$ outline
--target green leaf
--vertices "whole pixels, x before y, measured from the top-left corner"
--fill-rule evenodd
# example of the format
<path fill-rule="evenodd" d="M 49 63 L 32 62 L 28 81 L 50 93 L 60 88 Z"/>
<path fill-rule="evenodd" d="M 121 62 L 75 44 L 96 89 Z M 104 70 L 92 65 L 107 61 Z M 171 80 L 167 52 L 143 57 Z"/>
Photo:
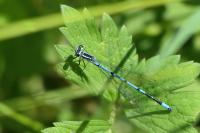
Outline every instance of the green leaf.
<path fill-rule="evenodd" d="M 71 133 L 71 130 L 61 127 L 52 127 L 50 128 L 49 128 L 42 130 L 42 133 Z"/>
<path fill-rule="evenodd" d="M 200 9 L 199 9 L 187 19 L 185 21 L 178 31 L 174 34 L 170 34 L 172 35 L 170 37 L 169 35 L 163 44 L 159 52 L 161 56 L 166 57 L 164 56 L 168 56 L 177 52 L 185 43 L 191 36 L 200 30 L 199 24 L 200 22 Z"/>
<path fill-rule="evenodd" d="M 200 109 L 200 93 L 199 86 L 200 88 L 200 83 L 195 83 L 191 85 L 181 89 L 177 90 L 172 93 L 166 95 L 165 101 L 171 104 L 173 108 L 172 113 L 168 113 L 163 111 L 156 110 L 152 111 L 152 106 L 142 103 L 144 107 L 143 108 L 142 110 L 141 108 L 135 109 L 127 109 L 126 112 L 127 117 L 136 125 L 142 129 L 147 131 L 149 133 L 160 133 L 158 132 L 167 133 L 175 133 L 173 132 L 180 133 L 197 133 L 197 131 L 194 126 L 195 121 Z"/>
<path fill-rule="evenodd" d="M 135 108 L 130 109 L 125 109 L 126 114 L 129 119 L 136 125 L 144 130 L 148 132 L 181 132 L 181 133 L 186 132 L 197 132 L 193 125 L 199 112 L 200 104 L 199 106 L 200 98 L 200 89 L 199 91 L 200 83 L 192 84 L 191 86 L 185 87 L 193 82 L 195 78 L 199 75 L 200 71 L 200 64 L 192 62 L 179 63 L 179 56 L 173 56 L 163 59 L 159 56 L 155 57 L 151 58 L 145 62 L 146 61 L 142 62 L 138 65 L 143 69 L 139 69 L 140 81 L 138 82 L 139 86 L 141 85 L 146 91 L 155 96 L 161 98 L 165 102 L 169 104 L 173 108 L 172 112 L 163 111 L 160 107 L 151 101 L 138 94 L 133 93 L 133 97 L 135 97 Z M 139 65 L 142 63 L 144 65 Z"/>
<path fill-rule="evenodd" d="M 57 133 L 69 133 L 73 132 L 80 133 L 111 133 L 110 126 L 111 126 L 108 121 L 98 120 L 91 120 L 87 121 L 88 120 L 84 121 L 72 121 L 58 122 L 54 123 L 54 126 L 56 127 L 48 128 L 42 131 L 44 133 L 52 133 L 50 132 Z"/>
<path fill-rule="evenodd" d="M 199 92 L 195 87 L 185 87 L 193 82 L 200 72 L 200 64 L 189 61 L 191 62 L 180 63 L 180 56 L 175 55 L 164 58 L 161 56 L 155 56 L 147 60 L 138 61 L 138 56 L 133 44 L 131 35 L 127 32 L 127 28 L 124 26 L 119 30 L 114 22 L 109 15 L 104 14 L 100 29 L 98 31 L 98 27 L 92 17 L 86 9 L 82 13 L 68 6 L 62 6 L 62 10 L 66 27 L 60 29 L 68 40 L 71 47 L 64 45 L 56 45 L 56 49 L 61 56 L 64 62 L 59 65 L 60 70 L 64 73 L 66 78 L 69 79 L 80 86 L 84 89 L 91 90 L 97 94 L 98 94 L 105 90 L 104 95 L 105 98 L 111 101 L 115 101 L 117 97 L 117 91 L 119 88 L 123 91 L 120 91 L 124 98 L 129 100 L 133 98 L 130 102 L 134 104 L 131 109 L 124 109 L 128 118 L 137 126 L 148 132 L 183 132 L 182 128 L 189 132 L 196 131 L 192 125 L 198 113 L 200 97 Z M 163 110 L 163 108 L 153 101 L 147 98 L 136 91 L 132 91 L 127 85 L 113 79 L 109 79 L 108 76 L 97 67 L 90 63 L 87 63 L 87 67 L 83 68 L 83 64 L 78 65 L 78 60 L 74 59 L 73 60 L 74 50 L 80 44 L 84 45 L 87 52 L 95 56 L 99 62 L 136 85 L 142 88 L 147 92 L 160 99 L 170 105 L 174 110 L 170 113 L 167 111 Z M 75 21 L 66 19 L 70 16 L 78 16 L 79 19 Z"/>
<path fill-rule="evenodd" d="M 122 59 L 125 53 L 132 47 L 131 51 L 136 57 L 132 58 L 137 61 L 137 56 L 132 44 L 131 45 L 132 40 L 131 36 L 128 34 L 127 30 L 124 26 L 119 30 L 111 18 L 106 14 L 103 15 L 102 27 L 100 32 L 93 18 L 86 9 L 81 13 L 70 7 L 62 5 L 62 10 L 65 23 L 65 27 L 61 28 L 61 30 L 68 40 L 72 47 L 70 48 L 65 45 L 56 45 L 56 49 L 61 56 L 66 62 L 65 66 L 69 69 L 63 71 L 67 78 L 73 81 L 78 84 L 84 88 L 91 90 L 97 94 L 101 92 L 104 88 L 107 80 L 108 80 L 108 76 L 107 76 L 97 68 L 92 65 L 93 64 L 88 63 L 86 68 L 83 71 L 80 65 L 76 62 L 72 61 L 72 56 L 70 56 L 74 54 L 74 48 L 81 44 L 85 46 L 87 51 L 95 56 L 101 63 L 106 64 L 109 69 L 114 70 L 119 63 L 121 58 Z M 116 98 L 116 89 L 118 87 L 114 84 L 109 84 L 104 94 L 105 98 L 106 98 L 112 101 Z M 75 21 L 69 19 L 74 23 L 69 23 L 67 18 L 70 16 L 76 16 L 80 19 Z M 63 70 L 63 64 L 60 65 L 61 70 Z M 136 64 L 136 61 L 131 63 Z M 114 82 L 111 79 L 110 82 Z"/>

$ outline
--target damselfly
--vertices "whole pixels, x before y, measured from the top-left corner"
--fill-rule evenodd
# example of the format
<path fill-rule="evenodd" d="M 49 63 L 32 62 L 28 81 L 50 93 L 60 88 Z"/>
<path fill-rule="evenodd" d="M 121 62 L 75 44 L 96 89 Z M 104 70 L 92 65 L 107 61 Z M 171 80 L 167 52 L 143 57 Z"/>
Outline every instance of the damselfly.
<path fill-rule="evenodd" d="M 82 58 L 83 59 L 88 61 L 101 69 L 106 72 L 110 74 L 111 76 L 116 78 L 120 80 L 128 85 L 132 88 L 136 90 L 142 94 L 153 100 L 160 105 L 166 109 L 170 111 L 173 109 L 167 104 L 163 102 L 151 95 L 147 93 L 146 92 L 135 85 L 128 81 L 124 78 L 115 73 L 102 65 L 96 60 L 95 56 L 92 55 L 86 52 L 85 51 L 83 47 L 83 45 L 79 45 L 76 49 L 75 52 L 75 56 L 78 57 Z"/>

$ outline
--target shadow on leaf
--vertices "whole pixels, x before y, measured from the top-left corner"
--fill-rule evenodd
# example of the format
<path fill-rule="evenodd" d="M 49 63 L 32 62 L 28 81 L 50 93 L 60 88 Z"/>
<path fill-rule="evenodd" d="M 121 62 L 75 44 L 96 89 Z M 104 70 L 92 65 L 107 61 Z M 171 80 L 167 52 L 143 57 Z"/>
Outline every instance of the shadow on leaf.
<path fill-rule="evenodd" d="M 86 121 L 83 121 L 77 130 L 76 133 L 80 133 L 84 132 L 85 128 L 88 126 L 89 122 L 89 120 L 84 120 Z"/>
<path fill-rule="evenodd" d="M 142 113 L 138 115 L 133 116 L 129 116 L 128 119 L 131 119 L 141 117 L 152 115 L 158 115 L 169 114 L 170 112 L 166 110 L 157 110 L 159 111 L 154 111 L 150 112 Z"/>
<path fill-rule="evenodd" d="M 191 125 L 189 124 L 183 124 L 185 125 L 179 126 L 179 127 L 174 129 L 168 132 L 171 133 L 181 133 L 182 132 L 187 131 L 188 128 L 192 126 L 192 123 Z"/>
<path fill-rule="evenodd" d="M 84 72 L 82 68 L 80 67 L 79 63 L 74 62 L 74 58 L 75 59 L 77 58 L 75 57 L 71 55 L 69 56 L 68 57 L 65 61 L 65 65 L 64 63 L 63 68 L 65 70 L 69 69 L 69 67 L 70 67 L 72 71 L 83 79 L 87 82 L 89 81 L 87 76 Z"/>
<path fill-rule="evenodd" d="M 126 52 L 124 56 L 120 61 L 119 63 L 115 68 L 113 72 L 114 73 L 118 73 L 122 67 L 123 67 L 126 62 L 134 52 L 135 47 L 133 44 L 130 49 Z M 110 75 L 107 80 L 104 84 L 105 85 L 101 88 L 106 88 L 106 85 L 107 87 L 110 82 L 114 77 L 111 75 Z M 103 94 L 105 90 L 106 89 L 102 89 L 101 95 L 102 94 Z"/>

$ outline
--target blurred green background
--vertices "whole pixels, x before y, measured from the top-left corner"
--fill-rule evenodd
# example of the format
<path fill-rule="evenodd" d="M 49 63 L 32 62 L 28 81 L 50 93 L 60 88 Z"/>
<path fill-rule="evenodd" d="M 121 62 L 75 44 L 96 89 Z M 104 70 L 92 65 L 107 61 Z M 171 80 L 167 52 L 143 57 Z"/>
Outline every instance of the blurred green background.
<path fill-rule="evenodd" d="M 46 127 L 52 126 L 52 122 L 56 121 L 71 120 L 80 120 L 92 117 L 103 119 L 109 114 L 105 114 L 105 108 L 109 108 L 106 102 L 84 90 L 76 86 L 69 81 L 65 80 L 61 74 L 57 72 L 56 65 L 60 60 L 54 48 L 55 44 L 63 43 L 67 41 L 57 28 L 64 24 L 60 12 L 60 5 L 65 4 L 80 10 L 86 7 L 92 12 L 98 22 L 104 12 L 111 14 L 118 26 L 126 25 L 129 31 L 133 36 L 133 40 L 136 46 L 140 58 L 148 58 L 159 53 L 164 56 L 171 54 L 180 54 L 183 61 L 193 60 L 200 63 L 200 1 L 196 0 L 189 0 L 185 1 L 175 0 L 78 0 L 74 1 L 66 0 L 9 0 L 0 0 L 0 133 L 20 133 L 37 132 Z M 139 132 L 139 130 L 128 122 L 124 116 L 120 116 L 115 126 L 116 133 L 125 132 L 130 133 L 134 130 Z"/>

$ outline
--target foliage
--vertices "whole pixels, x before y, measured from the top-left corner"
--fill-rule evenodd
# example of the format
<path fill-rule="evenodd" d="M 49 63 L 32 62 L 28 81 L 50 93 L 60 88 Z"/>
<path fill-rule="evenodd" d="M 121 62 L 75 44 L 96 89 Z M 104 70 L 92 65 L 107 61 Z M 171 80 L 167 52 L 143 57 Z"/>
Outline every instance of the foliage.
<path fill-rule="evenodd" d="M 60 13 L 56 13 L 58 14 L 53 14 L 41 17 L 25 20 L 12 24 L 11 24 L 0 29 L 0 40 L 3 40 L 20 36 L 48 29 L 60 26 L 63 22 L 61 18 Z M 171 2 L 173 2 L 173 0 L 162 0 L 158 1 L 147 1 L 143 2 L 127 1 L 123 2 L 113 3 L 109 5 L 94 6 L 90 7 L 90 11 L 92 12 L 94 16 L 100 16 L 103 12 L 107 12 L 111 14 L 113 14 L 124 11 L 132 9 L 136 11 L 139 9 L 147 8 L 148 7 L 152 7 L 164 4 Z M 123 8 L 119 8 L 122 7 L 123 5 Z M 47 24 L 48 22 L 48 26 Z"/>
<path fill-rule="evenodd" d="M 138 61 L 138 56 L 133 48 L 131 35 L 128 32 L 126 27 L 124 26 L 119 30 L 109 15 L 105 14 L 103 16 L 100 31 L 98 28 L 94 20 L 94 19 L 86 9 L 80 12 L 68 6 L 63 5 L 62 10 L 65 26 L 60 29 L 71 45 L 71 47 L 64 45 L 56 45 L 57 50 L 65 63 L 59 64 L 59 69 L 63 71 L 66 78 L 71 80 L 83 88 L 90 90 L 98 94 L 105 90 L 103 96 L 107 99 L 113 102 L 117 100 L 117 94 L 121 93 L 126 100 L 130 97 L 121 92 L 117 92 L 118 88 L 122 89 L 125 93 L 128 92 L 128 87 L 123 84 L 123 89 L 120 83 L 108 78 L 105 74 L 91 64 L 89 62 L 84 70 L 73 58 L 74 50 L 78 44 L 84 45 L 87 51 L 93 55 L 103 64 L 107 64 L 107 67 L 113 70 L 119 71 L 118 73 L 124 77 L 125 77 L 137 85 L 142 87 L 147 91 L 165 101 L 174 108 L 172 112 L 166 111 L 156 104 L 143 96 L 135 92 L 129 92 L 132 96 L 135 105 L 131 108 L 124 108 L 127 118 L 137 126 L 143 130 L 150 132 L 197 132 L 193 126 L 199 111 L 200 92 L 194 85 L 190 87 L 185 87 L 194 82 L 195 78 L 200 74 L 200 64 L 191 61 L 182 63 L 180 63 L 180 56 L 171 56 L 163 58 L 160 56 L 155 56 L 147 60 Z M 63 131 L 67 132 L 71 130 L 77 132 L 81 125 L 75 128 L 71 128 L 78 122 L 67 122 L 60 123 L 66 127 L 55 124 L 56 127 L 43 131 L 45 132 L 54 131 L 59 133 Z M 95 129 L 95 127 L 88 125 L 81 131 L 90 133 L 87 128 Z M 129 51 L 130 53 L 125 59 L 124 57 Z M 101 125 L 99 121 L 97 123 Z M 81 121 L 77 123 L 82 123 Z"/>
<path fill-rule="evenodd" d="M 160 54 L 163 56 L 167 56 L 176 52 L 180 49 L 181 45 L 183 45 L 192 35 L 200 30 L 199 27 L 200 18 L 199 20 L 200 13 L 200 9 L 198 9 L 196 13 L 191 16 L 188 20 L 185 21 L 187 22 L 184 22 L 181 28 L 176 35 L 173 35 L 171 34 L 172 37 L 169 37 L 168 41 L 165 41 L 165 44 L 163 44 L 160 50 Z M 169 45 L 170 43 L 170 47 Z"/>
<path fill-rule="evenodd" d="M 60 122 L 54 123 L 55 127 L 43 130 L 44 133 L 50 133 L 48 132 L 52 133 L 50 132 L 57 133 L 68 133 L 76 131 L 78 133 L 110 133 L 110 125 L 107 121 L 97 120 L 91 120 L 89 121 L 70 121 Z"/>
<path fill-rule="evenodd" d="M 11 0 L 0 0 L 0 110 L 0 133 L 8 133 L 12 132 L 19 133 L 36 133 L 41 132 L 41 129 L 48 128 L 45 132 L 49 132 L 58 129 L 70 131 L 79 128 L 79 132 L 86 128 L 88 129 L 95 121 L 93 129 L 97 128 L 98 123 L 105 126 L 99 128 L 104 129 L 108 132 L 120 133 L 122 132 L 126 133 L 157 132 L 163 132 L 168 130 L 168 132 L 196 132 L 196 126 L 199 130 L 200 124 L 200 117 L 196 117 L 198 112 L 199 94 L 199 77 L 194 80 L 198 73 L 198 64 L 190 61 L 200 62 L 200 31 L 198 26 L 199 22 L 199 8 L 200 2 L 196 0 L 87 0 L 79 0 L 75 1 L 65 0 L 50 1 L 48 0 L 29 0 L 25 1 Z M 78 59 L 72 61 L 71 58 L 65 59 L 70 55 L 74 56 L 74 48 L 66 45 L 67 43 L 77 47 L 76 41 L 83 42 L 86 51 L 96 56 L 99 62 L 161 100 L 169 104 L 174 108 L 171 113 L 165 112 L 163 108 L 147 98 L 132 90 L 126 85 L 113 78 L 86 61 L 86 67 L 83 71 L 84 65 L 82 61 L 78 66 Z M 65 4 L 78 10 L 78 13 L 87 23 L 90 28 L 91 33 L 99 33 L 98 37 L 88 35 L 85 31 L 78 32 L 80 38 L 75 40 L 75 43 L 71 43 L 69 35 L 64 38 L 63 34 L 60 34 L 58 27 L 64 24 L 61 16 L 60 9 L 60 4 Z M 112 33 L 105 32 L 109 37 L 103 36 L 103 29 L 107 27 L 112 27 Z M 66 16 L 70 17 L 65 21 L 66 25 L 76 20 L 76 16 Z M 61 61 L 56 51 L 62 56 L 62 62 L 59 67 L 56 67 Z M 51 124 L 56 121 L 60 121 L 59 123 L 63 127 Z M 65 27 L 61 30 L 65 33 L 70 31 Z M 79 125 L 85 122 L 91 123 L 89 125 L 81 126 Z M 105 48 L 100 47 L 103 41 Z M 56 43 L 65 45 L 56 45 L 56 50 L 54 45 Z M 91 30 L 95 27 L 97 27 L 96 31 Z M 80 40 L 83 36 L 86 41 Z M 100 18 L 104 12 L 103 20 Z M 68 124 L 63 126 L 63 121 Z M 84 22 L 79 18 L 80 23 Z M 92 21 L 93 26 L 89 24 Z M 77 26 L 75 30 L 80 29 Z M 52 129 L 51 126 L 57 126 Z M 99 48 L 99 52 L 95 51 Z M 96 44 L 92 45 L 94 41 Z M 82 12 L 85 7 L 87 8 Z"/>

